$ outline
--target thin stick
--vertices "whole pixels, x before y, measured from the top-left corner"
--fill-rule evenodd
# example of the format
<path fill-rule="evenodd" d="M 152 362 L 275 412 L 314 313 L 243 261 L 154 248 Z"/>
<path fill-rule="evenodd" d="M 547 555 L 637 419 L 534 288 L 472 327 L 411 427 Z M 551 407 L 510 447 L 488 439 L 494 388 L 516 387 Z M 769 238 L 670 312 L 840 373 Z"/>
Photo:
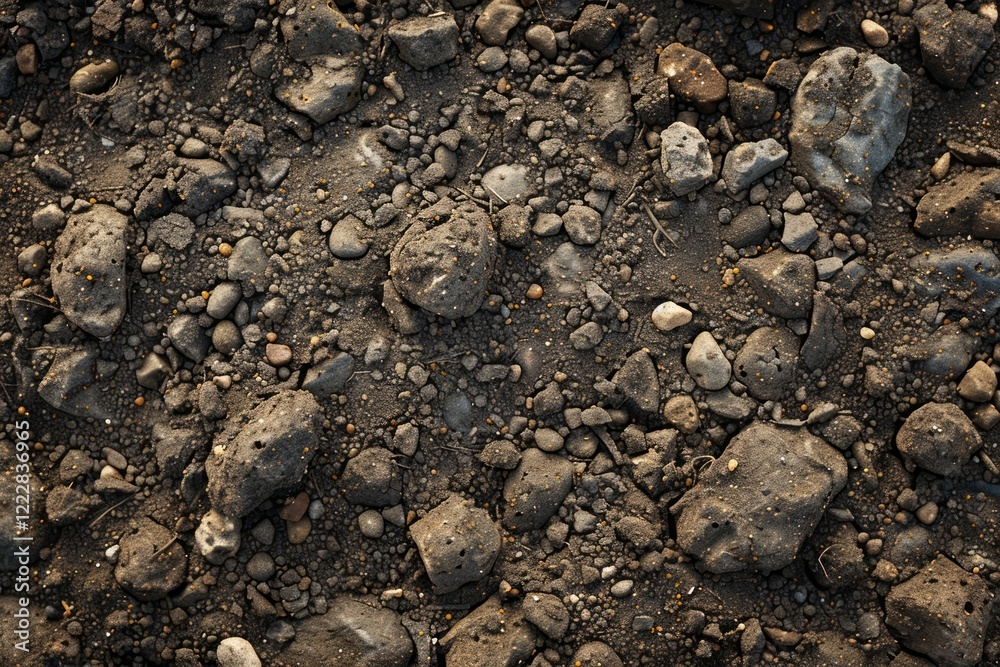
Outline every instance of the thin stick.
<path fill-rule="evenodd" d="M 482 187 L 488 191 L 492 195 L 505 204 L 505 205 L 510 203 L 501 196 L 492 188 L 486 184 L 482 184 Z"/>
<path fill-rule="evenodd" d="M 986 452 L 984 448 L 979 451 L 979 455 L 983 460 L 986 465 L 995 476 L 1000 476 L 1000 470 Z"/>
<path fill-rule="evenodd" d="M 156 558 L 164 552 L 177 541 L 179 537 L 175 535 L 171 540 L 158 550 L 152 554 L 151 558 Z"/>
<path fill-rule="evenodd" d="M 678 244 L 669 236 L 647 203 L 643 201 L 643 208 L 654 224 L 658 233 L 663 235 L 675 248 L 679 248 Z M 666 254 L 659 246 L 656 241 L 656 233 L 654 233 L 654 244 L 661 255 L 666 256 Z"/>
<path fill-rule="evenodd" d="M 101 513 L 90 525 L 91 528 L 98 523 L 105 516 L 109 513 L 117 508 L 135 497 L 136 493 L 134 493 L 129 496 L 123 500 Z"/>
<path fill-rule="evenodd" d="M 543 8 L 542 7 L 540 0 L 535 0 L 541 15 L 542 20 L 547 22 L 547 18 Z"/>
<path fill-rule="evenodd" d="M 825 554 L 836 545 L 832 544 L 825 548 L 819 555 L 817 559 L 818 563 L 823 571 L 824 575 L 828 581 L 833 582 L 829 575 L 823 563 L 822 559 Z"/>

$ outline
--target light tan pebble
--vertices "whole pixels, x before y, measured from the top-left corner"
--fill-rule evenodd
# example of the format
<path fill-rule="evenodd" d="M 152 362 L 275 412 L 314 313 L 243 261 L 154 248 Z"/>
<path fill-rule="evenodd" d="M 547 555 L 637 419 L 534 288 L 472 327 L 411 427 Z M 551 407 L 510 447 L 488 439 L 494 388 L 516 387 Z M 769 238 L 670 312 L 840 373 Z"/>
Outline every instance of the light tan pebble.
<path fill-rule="evenodd" d="M 669 331 L 680 327 L 689 323 L 692 319 L 692 315 L 691 311 L 679 305 L 672 301 L 668 301 L 657 306 L 652 313 L 651 318 L 656 328 L 662 331 Z"/>
<path fill-rule="evenodd" d="M 867 43 L 874 48 L 880 48 L 886 46 L 889 42 L 889 35 L 885 28 L 876 22 L 866 18 L 861 24 L 861 29 L 864 37 Z"/>
<path fill-rule="evenodd" d="M 951 161 L 951 152 L 944 152 L 935 162 L 930 171 L 931 175 L 935 180 L 939 181 L 945 178 L 949 172 Z"/>

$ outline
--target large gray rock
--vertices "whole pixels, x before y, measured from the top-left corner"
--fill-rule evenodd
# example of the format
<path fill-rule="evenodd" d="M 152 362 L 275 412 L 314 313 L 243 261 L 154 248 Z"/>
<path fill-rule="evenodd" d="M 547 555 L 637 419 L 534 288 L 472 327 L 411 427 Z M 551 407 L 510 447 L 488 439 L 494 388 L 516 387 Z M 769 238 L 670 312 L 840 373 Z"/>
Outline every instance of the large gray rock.
<path fill-rule="evenodd" d="M 288 12 L 281 18 L 280 28 L 290 55 L 301 62 L 322 64 L 333 67 L 339 65 L 341 61 L 364 48 L 365 43 L 359 32 L 355 29 L 352 21 L 348 20 L 334 2 L 317 2 L 313 0 L 296 0 L 294 4 L 295 12 Z"/>
<path fill-rule="evenodd" d="M 187 555 L 181 543 L 173 540 L 175 536 L 170 530 L 147 518 L 141 518 L 135 530 L 121 540 L 119 560 L 114 572 L 116 581 L 129 593 L 141 601 L 148 602 L 162 599 L 186 581 Z"/>
<path fill-rule="evenodd" d="M 61 310 L 72 323 L 94 336 L 105 337 L 114 332 L 122 322 L 126 309 L 126 273 L 125 269 L 127 218 L 110 206 L 98 205 L 83 213 L 70 216 L 64 230 L 55 243 L 51 273 L 52 291 L 59 300 Z"/>
<path fill-rule="evenodd" d="M 285 391 L 269 399 L 251 411 L 245 426 L 231 441 L 223 435 L 217 440 L 212 454 L 206 462 L 206 470 L 208 477 L 208 494 L 214 508 L 226 516 L 243 517 L 276 491 L 294 485 L 300 480 L 317 449 L 322 415 L 319 405 L 311 393 L 300 391 Z"/>
<path fill-rule="evenodd" d="M 959 474 L 972 455 L 982 447 L 982 441 L 973 423 L 958 406 L 951 403 L 927 403 L 910 414 L 896 436 L 897 447 L 908 458 L 923 468 L 944 476 L 954 476 Z"/>
<path fill-rule="evenodd" d="M 349 459 L 340 478 L 340 484 L 349 502 L 370 507 L 388 507 L 396 504 L 401 500 L 402 483 L 400 470 L 394 465 L 391 452 L 383 447 L 369 447 L 353 458 Z"/>
<path fill-rule="evenodd" d="M 899 641 L 910 650 L 926 655 L 936 664 L 951 667 L 973 667 L 981 664 L 985 636 L 990 624 L 995 596 L 979 576 L 967 572 L 946 556 L 940 555 L 905 582 L 893 587 L 886 598 L 886 624 L 895 630 Z"/>
<path fill-rule="evenodd" d="M 767 572 L 780 569 L 790 564 L 823 515 L 829 503 L 847 484 L 847 465 L 841 453 L 804 429 L 787 429 L 755 422 L 736 435 L 718 458 L 699 474 L 697 483 L 670 509 L 676 518 L 677 542 L 685 552 L 700 560 L 709 572 L 720 573 L 757 569 Z"/>
<path fill-rule="evenodd" d="M 991 317 L 1000 309 L 1000 261 L 994 252 L 981 246 L 958 246 L 952 249 L 937 249 L 915 255 L 910 261 L 914 284 L 923 296 L 939 297 L 942 309 L 959 311 L 969 315 Z"/>
<path fill-rule="evenodd" d="M 679 197 L 695 191 L 713 181 L 713 164 L 707 140 L 702 136 L 698 129 L 682 122 L 675 122 L 661 132 L 661 165 L 667 186 L 675 196 Z"/>
<path fill-rule="evenodd" d="M 498 596 L 494 595 L 457 622 L 439 641 L 446 652 L 445 667 L 516 667 L 525 665 L 534 651 L 537 632 L 534 625 L 528 622 L 516 601 L 506 601 L 502 603 Z"/>
<path fill-rule="evenodd" d="M 422 222 L 416 222 L 409 227 L 392 252 L 390 258 L 390 268 L 393 285 L 405 299 L 437 315 L 450 319 L 456 319 L 472 315 L 478 310 L 485 297 L 487 285 L 491 278 L 500 253 L 500 246 L 488 216 L 479 210 L 467 210 L 455 212 L 449 221 L 428 229 Z"/>
<path fill-rule="evenodd" d="M 521 532 L 538 528 L 544 525 L 559 508 L 573 486 L 574 465 L 562 455 L 547 453 L 533 448 L 525 451 L 517 467 L 506 479 L 502 495 L 506 503 L 503 522 L 508 529 Z"/>
<path fill-rule="evenodd" d="M 183 202 L 181 207 L 186 215 L 192 218 L 213 209 L 236 190 L 236 175 L 223 163 L 210 159 L 181 159 L 180 163 L 184 168 L 184 173 L 175 185 L 177 195 Z"/>
<path fill-rule="evenodd" d="M 311 616 L 297 626 L 295 638 L 281 656 L 289 664 L 320 666 L 335 664 L 339 667 L 407 667 L 413 654 L 413 643 L 396 612 L 347 597 L 338 597 L 331 602 L 328 611 L 320 616 Z"/>
<path fill-rule="evenodd" d="M 459 49 L 459 30 L 453 16 L 449 14 L 425 17 L 416 16 L 390 24 L 389 36 L 399 51 L 400 59 L 419 70 L 426 70 L 437 65 L 445 63 L 455 58 Z"/>
<path fill-rule="evenodd" d="M 100 355 L 96 345 L 91 344 L 78 346 L 62 346 L 54 349 L 52 362 L 44 376 L 38 384 L 37 389 L 39 396 L 53 407 L 66 413 L 83 418 L 104 419 L 110 415 L 104 393 L 97 381 L 97 365 Z"/>
<path fill-rule="evenodd" d="M 277 87 L 276 95 L 279 100 L 293 110 L 303 114 L 319 124 L 323 124 L 352 109 L 357 105 L 361 97 L 361 86 L 364 74 L 364 68 L 355 64 L 347 64 L 333 69 L 315 64 L 311 69 L 311 76 L 306 80 L 290 81 Z"/>
<path fill-rule="evenodd" d="M 910 80 L 900 67 L 870 53 L 859 53 L 850 47 L 839 47 L 825 53 L 815 61 L 801 82 L 792 102 L 792 125 L 790 136 L 792 161 L 810 182 L 845 213 L 862 215 L 871 208 L 871 189 L 875 180 L 891 160 L 905 135 L 911 104 Z"/>
<path fill-rule="evenodd" d="M 917 207 L 917 215 L 914 225 L 915 231 L 926 236 L 970 235 L 977 238 L 1000 239 L 1000 169 L 979 169 L 971 172 L 962 172 L 947 180 L 934 185 L 921 199 Z"/>
<path fill-rule="evenodd" d="M 954 88 L 963 88 L 974 70 L 995 41 L 994 24 L 983 16 L 961 9 L 954 11 L 943 1 L 929 3 L 914 12 L 914 17 L 923 63 L 930 75 L 941 84 Z"/>
<path fill-rule="evenodd" d="M 757 257 L 742 259 L 736 264 L 766 311 L 775 316 L 791 319 L 807 318 L 811 310 L 816 278 L 815 262 L 807 256 L 790 253 L 784 250 L 777 250 Z"/>
<path fill-rule="evenodd" d="M 486 510 L 475 506 L 474 501 L 467 500 L 458 495 L 453 495 L 410 526 L 410 531 L 426 570 L 438 593 L 449 593 L 468 583 L 478 581 L 488 574 L 500 552 L 501 544 L 500 534 Z"/>

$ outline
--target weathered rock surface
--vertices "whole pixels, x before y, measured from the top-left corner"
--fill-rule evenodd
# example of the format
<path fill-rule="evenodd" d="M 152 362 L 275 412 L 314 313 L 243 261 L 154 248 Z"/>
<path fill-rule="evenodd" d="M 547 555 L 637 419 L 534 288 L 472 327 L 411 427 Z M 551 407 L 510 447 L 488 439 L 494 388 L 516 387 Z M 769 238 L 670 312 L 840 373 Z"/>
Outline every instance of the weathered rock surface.
<path fill-rule="evenodd" d="M 981 663 L 985 635 L 990 624 L 995 595 L 978 575 L 968 573 L 946 556 L 940 555 L 905 582 L 893 587 L 886 598 L 886 624 L 895 630 L 902 644 L 911 650 L 929 657 L 937 664 L 955 667 L 972 667 Z"/>
<path fill-rule="evenodd" d="M 449 593 L 468 583 L 478 581 L 488 574 L 500 551 L 501 545 L 500 535 L 489 514 L 485 509 L 475 507 L 474 503 L 454 494 L 410 526 L 410 532 L 416 544 L 426 571 L 438 593 Z"/>
<path fill-rule="evenodd" d="M 214 509 L 228 516 L 243 517 L 276 491 L 293 485 L 300 480 L 317 449 L 322 411 L 311 393 L 299 391 L 285 391 L 269 399 L 250 412 L 246 426 L 231 440 L 224 437 L 217 441 L 213 453 L 205 464 L 208 477 L 208 493 Z"/>
<path fill-rule="evenodd" d="M 61 310 L 72 323 L 94 336 L 107 337 L 116 330 L 124 318 L 126 307 L 126 282 L 127 218 L 110 206 L 98 205 L 84 213 L 70 216 L 64 230 L 55 243 L 52 271 L 52 289 L 60 304 Z"/>
<path fill-rule="evenodd" d="M 816 60 L 802 80 L 792 101 L 792 127 L 789 135 L 792 161 L 811 183 L 845 213 L 862 214 L 871 209 L 871 189 L 875 180 L 891 160 L 905 135 L 911 104 L 910 80 L 900 67 L 870 53 L 860 53 L 849 47 L 840 47 L 826 52 Z"/>
<path fill-rule="evenodd" d="M 528 449 L 523 454 L 520 463 L 506 479 L 503 491 L 503 497 L 507 504 L 504 511 L 504 526 L 520 532 L 539 528 L 544 525 L 560 506 L 572 488 L 574 471 L 573 464 L 563 456 L 543 452 L 537 449 Z"/>
<path fill-rule="evenodd" d="M 337 667 L 404 667 L 409 664 L 414 651 L 413 643 L 396 612 L 347 597 L 338 597 L 331 602 L 328 611 L 322 615 L 311 616 L 297 626 L 295 638 L 282 655 L 285 660 L 302 665 L 321 665 L 330 664 L 331 657 L 335 655 Z"/>
<path fill-rule="evenodd" d="M 982 441 L 973 423 L 958 406 L 950 403 L 928 403 L 917 409 L 908 417 L 896 436 L 896 445 L 902 453 L 923 468 L 944 476 L 954 476 L 959 474 L 963 466 L 975 452 L 982 448 Z"/>
<path fill-rule="evenodd" d="M 756 569 L 767 571 L 777 570 L 791 563 L 805 540 L 813 531 L 829 503 L 846 484 L 848 467 L 841 453 L 804 429 L 786 429 L 755 422 L 736 435 L 716 461 L 700 474 L 697 483 L 670 509 L 676 518 L 678 543 L 685 552 L 699 559 L 710 572 L 720 573 Z"/>
<path fill-rule="evenodd" d="M 409 301 L 435 314 L 451 319 L 466 317 L 476 312 L 482 303 L 500 253 L 500 246 L 487 215 L 476 209 L 455 213 L 446 223 L 428 229 L 423 223 L 417 222 L 409 227 L 392 252 L 390 259 L 390 269 L 393 283 L 400 294 Z"/>
<path fill-rule="evenodd" d="M 977 238 L 995 239 L 1000 238 L 1000 169 L 979 169 L 971 172 L 961 172 L 953 177 L 934 185 L 919 201 L 914 229 L 924 236 L 939 236 L 970 235 Z"/>

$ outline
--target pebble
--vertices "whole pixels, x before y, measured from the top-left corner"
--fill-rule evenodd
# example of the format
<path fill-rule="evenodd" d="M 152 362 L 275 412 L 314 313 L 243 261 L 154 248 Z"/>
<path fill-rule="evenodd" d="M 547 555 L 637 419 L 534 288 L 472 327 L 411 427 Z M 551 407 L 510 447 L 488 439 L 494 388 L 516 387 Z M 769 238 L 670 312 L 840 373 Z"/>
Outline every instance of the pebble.
<path fill-rule="evenodd" d="M 720 390 L 728 384 L 731 376 L 731 364 L 710 332 L 701 332 L 695 339 L 686 357 L 685 364 L 689 373 L 699 386 L 710 391 Z"/>
<path fill-rule="evenodd" d="M 287 523 L 288 540 L 290 544 L 296 545 L 305 542 L 312 529 L 312 523 L 307 515 L 298 521 Z"/>
<path fill-rule="evenodd" d="M 216 651 L 216 657 L 219 667 L 261 667 L 261 662 L 252 645 L 245 638 L 231 637 L 221 641 Z"/>
<path fill-rule="evenodd" d="M 691 311 L 679 305 L 672 301 L 667 301 L 657 306 L 653 311 L 651 318 L 655 326 L 662 331 L 670 331 L 689 323 L 692 319 L 692 315 Z"/>
<path fill-rule="evenodd" d="M 634 581 L 625 579 L 617 582 L 611 587 L 611 595 L 617 598 L 624 598 L 630 595 L 634 586 Z"/>
<path fill-rule="evenodd" d="M 377 539 L 381 538 L 384 532 L 384 520 L 382 515 L 378 510 L 370 509 L 363 512 L 358 518 L 358 522 L 361 534 L 370 539 Z"/>
<path fill-rule="evenodd" d="M 535 300 L 540 299 L 543 295 L 543 289 L 540 285 L 536 284 L 532 284 L 528 289 L 525 296 L 529 299 Z"/>
<path fill-rule="evenodd" d="M 869 19 L 864 19 L 861 24 L 862 33 L 867 43 L 874 48 L 880 48 L 886 46 L 889 41 L 889 35 L 885 28 L 876 22 Z"/>
<path fill-rule="evenodd" d="M 525 33 L 525 39 L 529 46 L 540 52 L 545 59 L 554 60 L 558 53 L 556 36 L 555 32 L 548 26 L 541 23 L 530 26 Z"/>
<path fill-rule="evenodd" d="M 284 344 L 268 343 L 266 346 L 266 356 L 270 364 L 276 367 L 280 367 L 289 364 L 292 360 L 292 351 L 290 347 Z"/>

